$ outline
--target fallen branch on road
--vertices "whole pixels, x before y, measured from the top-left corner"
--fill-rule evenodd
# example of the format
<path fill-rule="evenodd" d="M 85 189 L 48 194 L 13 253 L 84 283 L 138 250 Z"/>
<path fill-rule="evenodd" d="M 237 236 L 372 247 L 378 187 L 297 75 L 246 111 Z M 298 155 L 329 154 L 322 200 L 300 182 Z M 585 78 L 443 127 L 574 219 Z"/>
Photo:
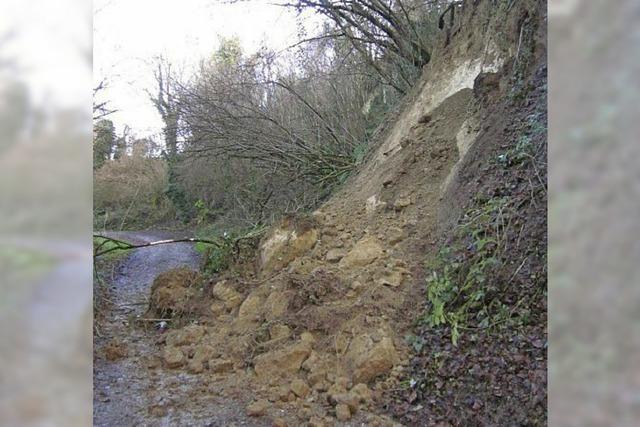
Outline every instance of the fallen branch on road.
<path fill-rule="evenodd" d="M 195 238 L 184 238 L 163 240 L 138 244 L 134 244 L 124 241 L 104 236 L 105 235 L 94 234 L 94 238 L 104 239 L 101 243 L 96 246 L 94 250 L 94 258 L 98 257 L 117 250 L 128 250 L 159 245 L 177 243 L 201 243 L 210 244 L 218 247 L 222 246 L 220 242 L 211 240 Z M 110 246 L 105 249 L 102 248 L 108 243 L 114 244 L 114 246 Z"/>

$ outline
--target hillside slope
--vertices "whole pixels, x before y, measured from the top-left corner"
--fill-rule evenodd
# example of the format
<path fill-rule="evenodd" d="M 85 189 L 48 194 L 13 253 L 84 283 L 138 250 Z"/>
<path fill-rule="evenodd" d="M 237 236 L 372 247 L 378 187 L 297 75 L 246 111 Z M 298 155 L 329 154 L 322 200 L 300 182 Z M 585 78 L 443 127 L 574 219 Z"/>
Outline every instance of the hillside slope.
<path fill-rule="evenodd" d="M 191 293 L 172 283 L 164 298 L 197 298 L 198 323 L 170 331 L 161 342 L 165 368 L 184 369 L 203 378 L 203 393 L 214 389 L 232 396 L 250 390 L 256 402 L 247 408 L 249 414 L 274 420 L 274 425 L 329 424 L 350 420 L 371 425 L 392 424 L 389 414 L 407 424 L 543 424 L 545 419 L 546 231 L 546 6 L 543 1 L 499 2 L 467 1 L 444 31 L 432 60 L 396 118 L 381 134 L 363 169 L 310 217 L 285 219 L 263 239 L 254 264 L 244 263 Z M 433 312 L 439 302 L 445 309 L 439 321 L 434 322 Z M 430 287 L 447 285 L 437 297 L 424 291 Z M 153 302 L 163 287 L 154 285 Z"/>

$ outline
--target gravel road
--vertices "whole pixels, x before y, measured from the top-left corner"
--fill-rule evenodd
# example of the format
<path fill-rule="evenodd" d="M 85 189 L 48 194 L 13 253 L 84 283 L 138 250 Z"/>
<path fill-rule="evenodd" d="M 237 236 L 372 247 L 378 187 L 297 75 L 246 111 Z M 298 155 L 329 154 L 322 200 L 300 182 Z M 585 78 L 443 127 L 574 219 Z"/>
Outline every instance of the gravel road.
<path fill-rule="evenodd" d="M 161 368 L 149 368 L 146 362 L 150 356 L 159 354 L 160 347 L 155 343 L 160 333 L 154 327 L 144 328 L 131 326 L 131 320 L 137 316 L 142 316 L 147 307 L 146 303 L 153 280 L 159 273 L 177 267 L 184 266 L 196 269 L 199 262 L 199 256 L 190 243 L 178 243 L 135 249 L 119 266 L 112 284 L 111 297 L 113 304 L 98 337 L 94 338 L 94 426 L 175 426 L 180 425 L 201 426 L 262 425 L 255 419 L 248 419 L 245 414 L 244 404 L 219 396 L 214 385 L 207 384 L 205 377 Z M 138 243 L 153 241 L 175 237 L 162 233 L 106 233 L 111 237 Z M 128 353 L 127 357 L 114 361 L 107 361 L 100 350 L 108 343 L 113 341 L 125 343 Z M 203 389 L 212 391 L 203 393 Z"/>

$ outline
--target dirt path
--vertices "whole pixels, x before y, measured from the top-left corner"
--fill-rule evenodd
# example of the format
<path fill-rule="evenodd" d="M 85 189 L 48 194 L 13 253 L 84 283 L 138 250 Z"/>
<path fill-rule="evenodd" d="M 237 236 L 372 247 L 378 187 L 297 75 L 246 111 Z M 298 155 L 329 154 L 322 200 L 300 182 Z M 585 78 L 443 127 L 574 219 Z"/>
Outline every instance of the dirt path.
<path fill-rule="evenodd" d="M 130 426 L 135 425 L 158 426 L 181 425 L 205 426 L 242 425 L 258 425 L 255 420 L 246 418 L 243 403 L 219 395 L 214 384 L 207 384 L 201 376 L 164 369 L 151 362 L 160 349 L 155 344 L 161 334 L 152 326 L 146 329 L 131 325 L 131 319 L 143 315 L 147 307 L 146 302 L 153 279 L 160 273 L 172 268 L 182 266 L 197 268 L 199 257 L 191 244 L 181 243 L 138 249 L 132 252 L 118 269 L 111 293 L 112 305 L 106 321 L 95 340 L 94 369 L 94 426 Z M 164 233 L 112 233 L 108 235 L 134 242 L 147 242 L 169 237 Z M 128 356 L 114 361 L 106 360 L 104 346 L 115 342 L 124 344 Z"/>

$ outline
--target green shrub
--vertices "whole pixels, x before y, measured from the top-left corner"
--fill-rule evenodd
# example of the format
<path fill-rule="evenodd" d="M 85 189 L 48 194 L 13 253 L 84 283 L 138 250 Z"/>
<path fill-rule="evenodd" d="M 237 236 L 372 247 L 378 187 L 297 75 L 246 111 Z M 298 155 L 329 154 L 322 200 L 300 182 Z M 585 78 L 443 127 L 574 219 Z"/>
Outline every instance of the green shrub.
<path fill-rule="evenodd" d="M 209 276 L 227 270 L 234 262 L 239 260 L 247 249 L 254 250 L 259 238 L 266 229 L 263 225 L 247 229 L 235 229 L 227 231 L 222 231 L 213 227 L 206 227 L 199 230 L 196 234 L 198 238 L 209 240 L 216 241 L 217 245 L 198 242 L 194 248 L 203 255 L 203 259 L 201 269 L 204 274 Z"/>
<path fill-rule="evenodd" d="M 433 266 L 432 276 L 427 279 L 427 295 L 428 307 L 422 320 L 433 327 L 446 326 L 451 328 L 452 343 L 456 346 L 461 330 L 469 328 L 470 323 L 474 323 L 477 327 L 486 328 L 503 321 L 509 314 L 500 300 L 499 285 L 488 278 L 496 278 L 495 272 L 501 265 L 501 252 L 503 248 L 504 222 L 508 209 L 508 198 L 494 198 L 482 203 L 479 207 L 468 210 L 465 216 L 466 220 L 456 232 L 456 241 L 462 242 L 467 246 L 463 249 L 459 247 L 444 247 L 439 251 Z"/>

